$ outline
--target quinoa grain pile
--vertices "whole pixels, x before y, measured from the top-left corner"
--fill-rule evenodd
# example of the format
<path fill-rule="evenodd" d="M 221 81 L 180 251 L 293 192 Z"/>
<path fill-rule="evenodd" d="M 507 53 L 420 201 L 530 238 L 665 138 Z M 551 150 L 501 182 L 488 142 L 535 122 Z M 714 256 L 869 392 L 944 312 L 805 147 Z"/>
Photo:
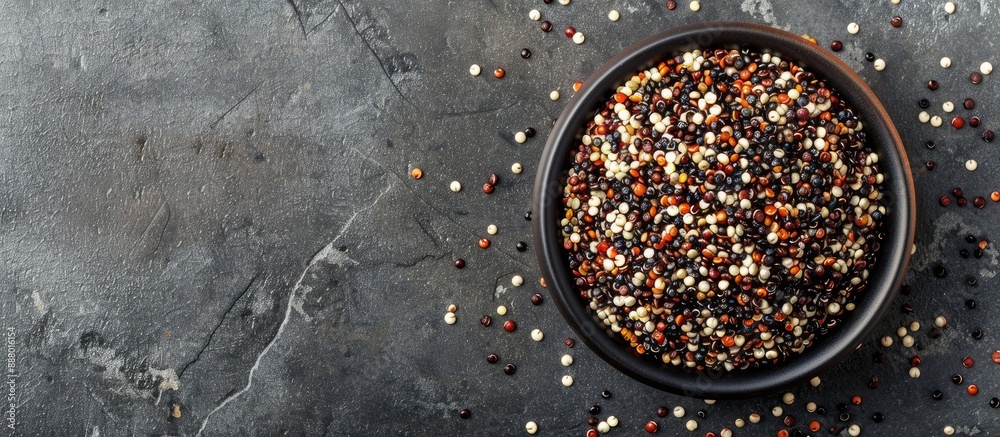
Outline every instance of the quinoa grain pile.
<path fill-rule="evenodd" d="M 791 61 L 768 53 L 715 49 L 667 57 L 654 68 L 638 72 L 598 109 L 573 152 L 564 190 L 564 215 L 561 222 L 564 244 L 577 289 L 600 321 L 635 352 L 686 369 L 747 369 L 777 364 L 805 351 L 819 337 L 838 326 L 863 290 L 879 249 L 885 212 L 878 160 L 854 111 L 823 81 Z"/>

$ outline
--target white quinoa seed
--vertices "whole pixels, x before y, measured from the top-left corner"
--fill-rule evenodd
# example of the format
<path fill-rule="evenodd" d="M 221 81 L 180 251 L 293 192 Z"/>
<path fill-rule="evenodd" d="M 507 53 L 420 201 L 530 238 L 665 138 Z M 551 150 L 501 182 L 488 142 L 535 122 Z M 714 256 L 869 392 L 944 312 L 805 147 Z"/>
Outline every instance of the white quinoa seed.
<path fill-rule="evenodd" d="M 609 12 L 608 17 L 610 21 L 615 22 L 619 20 L 620 18 L 620 13 L 616 10 L 613 9 Z"/>
<path fill-rule="evenodd" d="M 818 387 L 821 383 L 821 378 L 818 376 L 811 378 L 810 381 L 810 385 L 814 387 Z"/>
<path fill-rule="evenodd" d="M 848 434 L 853 437 L 858 437 L 861 433 L 861 429 L 859 425 L 855 423 L 855 424 L 850 425 L 848 429 Z"/>
<path fill-rule="evenodd" d="M 533 9 L 533 10 L 529 11 L 528 15 L 531 20 L 536 21 L 540 20 L 541 16 L 541 14 L 539 10 Z"/>
<path fill-rule="evenodd" d="M 891 3 L 895 5 L 896 4 L 898 4 L 902 1 L 900 0 L 891 0 Z"/>
<path fill-rule="evenodd" d="M 944 4 L 944 10 L 949 14 L 954 14 L 956 10 L 956 6 L 955 3 L 949 1 Z"/>
<path fill-rule="evenodd" d="M 901 342 L 904 347 L 909 348 L 913 346 L 915 342 L 915 338 L 909 335 L 905 335 L 907 336 L 903 337 L 902 342 Z"/>
<path fill-rule="evenodd" d="M 943 121 L 941 117 L 936 115 L 930 118 L 930 124 L 934 127 L 940 127 Z"/>
<path fill-rule="evenodd" d="M 522 286 L 523 282 L 523 277 L 519 275 L 514 275 L 511 279 L 511 284 L 516 287 Z"/>
<path fill-rule="evenodd" d="M 610 426 L 606 421 L 603 421 L 599 422 L 596 428 L 601 434 L 610 432 Z"/>
<path fill-rule="evenodd" d="M 497 226 L 493 224 L 490 224 L 487 228 L 487 232 L 491 235 L 493 235 L 497 234 L 498 230 Z"/>
<path fill-rule="evenodd" d="M 900 326 L 897 330 L 896 332 L 897 336 L 901 338 L 907 335 L 908 331 L 906 327 L 904 326 Z"/>
<path fill-rule="evenodd" d="M 688 431 L 695 431 L 698 427 L 698 422 L 692 419 L 686 422 L 685 426 Z"/>
<path fill-rule="evenodd" d="M 705 399 L 703 400 L 706 404 L 710 405 L 714 405 L 716 402 L 716 400 L 712 399 Z"/>
<path fill-rule="evenodd" d="M 935 326 L 939 328 L 942 328 L 946 326 L 947 322 L 947 320 L 945 316 L 937 316 L 934 321 Z"/>
<path fill-rule="evenodd" d="M 549 96 L 550 100 L 555 101 L 556 101 L 560 98 L 560 94 L 558 90 L 554 90 L 550 92 Z"/>
<path fill-rule="evenodd" d="M 521 164 L 519 163 L 513 163 L 511 167 L 511 172 L 515 174 L 519 174 L 521 173 L 523 168 Z"/>
<path fill-rule="evenodd" d="M 760 415 L 756 413 L 751 413 L 748 418 L 750 422 L 755 424 L 758 423 L 761 419 Z"/>
<path fill-rule="evenodd" d="M 911 367 L 908 372 L 908 374 L 911 378 L 916 379 L 920 377 L 920 368 L 918 367 Z"/>
<path fill-rule="evenodd" d="M 817 404 L 814 402 L 808 402 L 806 405 L 806 411 L 811 413 L 816 411 L 817 409 Z"/>
<path fill-rule="evenodd" d="M 954 108 L 954 103 L 950 101 L 947 101 L 942 104 L 942 110 L 947 113 L 953 112 Z"/>
<path fill-rule="evenodd" d="M 893 340 L 892 337 L 887 335 L 887 336 L 882 337 L 881 341 L 881 345 L 885 347 L 889 347 L 893 344 Z"/>
<path fill-rule="evenodd" d="M 538 427 L 537 423 L 533 421 L 530 421 L 526 423 L 525 428 L 527 433 L 533 435 L 538 432 Z"/>
<path fill-rule="evenodd" d="M 461 191 L 462 187 L 461 183 L 458 181 L 452 181 L 450 184 L 450 188 L 452 192 L 457 192 Z"/>
<path fill-rule="evenodd" d="M 566 6 L 564 5 L 569 5 L 571 2 L 571 0 L 559 0 L 559 2 L 560 4 Z"/>
<path fill-rule="evenodd" d="M 914 321 L 910 323 L 909 327 L 910 331 L 911 331 L 915 332 L 920 330 L 921 326 L 919 322 L 915 321 Z"/>
<path fill-rule="evenodd" d="M 974 171 L 978 168 L 978 164 L 976 160 L 972 159 L 970 159 L 965 162 L 965 168 L 969 171 Z"/>
<path fill-rule="evenodd" d="M 940 65 L 941 67 L 946 69 L 950 67 L 952 63 L 951 59 L 948 57 L 942 57 L 940 60 Z"/>
<path fill-rule="evenodd" d="M 989 62 L 983 62 L 980 66 L 979 71 L 980 69 L 980 73 L 984 75 L 988 75 L 992 72 L 993 68 L 992 64 Z"/>
<path fill-rule="evenodd" d="M 949 436 L 953 435 L 955 432 L 955 428 L 950 425 L 943 427 L 943 431 L 944 435 Z"/>
<path fill-rule="evenodd" d="M 449 304 L 447 308 L 447 312 L 456 312 L 457 310 L 457 306 L 453 304 Z"/>
<path fill-rule="evenodd" d="M 696 12 L 700 10 L 701 6 L 699 1 L 692 1 L 689 6 L 691 10 L 692 11 Z"/>
<path fill-rule="evenodd" d="M 447 312 L 444 317 L 444 320 L 446 324 L 452 325 L 456 323 L 457 322 L 457 318 L 455 313 L 451 312 Z"/>
<path fill-rule="evenodd" d="M 732 437 L 733 435 L 732 431 L 728 428 L 724 428 L 719 432 L 719 437 Z"/>
<path fill-rule="evenodd" d="M 681 406 L 678 406 L 674 407 L 673 412 L 674 417 L 679 418 L 683 418 L 686 413 L 685 409 Z"/>
<path fill-rule="evenodd" d="M 925 123 L 929 122 L 930 118 L 930 116 L 926 111 L 922 111 L 918 114 L 918 118 L 921 123 Z"/>
<path fill-rule="evenodd" d="M 848 33 L 853 35 L 858 33 L 860 29 L 860 27 L 857 23 L 853 22 L 852 22 L 848 24 L 847 29 Z"/>
<path fill-rule="evenodd" d="M 507 314 L 507 310 L 508 311 L 506 307 L 502 305 L 499 305 L 496 310 L 497 314 L 502 316 Z"/>
<path fill-rule="evenodd" d="M 585 40 L 585 35 L 581 32 L 578 31 L 573 34 L 572 41 L 576 44 L 583 44 Z"/>
<path fill-rule="evenodd" d="M 515 142 L 520 143 L 518 144 L 523 143 L 527 140 L 527 135 L 523 132 L 516 132 L 514 136 L 514 138 Z"/>
<path fill-rule="evenodd" d="M 481 67 L 477 64 L 472 64 L 469 68 L 469 72 L 472 76 L 476 76 L 480 75 L 481 71 Z"/>
<path fill-rule="evenodd" d="M 879 58 L 874 61 L 873 66 L 874 67 L 876 71 L 881 71 L 885 69 L 886 65 L 885 61 L 883 59 Z"/>
<path fill-rule="evenodd" d="M 539 329 L 535 328 L 537 329 L 532 330 L 531 335 L 532 340 L 539 342 L 543 340 L 544 336 L 543 332 Z"/>
<path fill-rule="evenodd" d="M 567 387 L 572 386 L 574 381 L 572 376 L 570 375 L 564 375 L 561 380 L 562 384 Z"/>
<path fill-rule="evenodd" d="M 611 427 L 615 427 L 619 425 L 619 420 L 617 417 L 613 416 L 609 416 L 606 420 Z"/>
<path fill-rule="evenodd" d="M 789 392 L 784 394 L 783 393 L 782 400 L 786 405 L 790 405 L 795 402 L 795 397 L 793 393 Z"/>
<path fill-rule="evenodd" d="M 572 356 L 568 354 L 564 354 L 561 358 L 561 364 L 566 367 L 570 366 L 573 362 L 573 358 Z"/>
<path fill-rule="evenodd" d="M 745 421 L 741 418 L 737 418 L 734 422 L 735 426 L 736 426 L 739 428 L 741 428 L 745 426 Z"/>
<path fill-rule="evenodd" d="M 778 417 L 782 415 L 783 413 L 783 408 L 780 406 L 776 406 L 772 408 L 772 414 L 774 417 Z"/>

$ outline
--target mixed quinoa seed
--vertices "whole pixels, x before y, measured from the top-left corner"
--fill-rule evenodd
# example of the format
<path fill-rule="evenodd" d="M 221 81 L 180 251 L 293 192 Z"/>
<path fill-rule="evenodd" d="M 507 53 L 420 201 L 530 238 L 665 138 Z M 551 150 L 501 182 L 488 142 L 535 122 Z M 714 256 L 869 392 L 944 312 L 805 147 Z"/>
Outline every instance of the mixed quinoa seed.
<path fill-rule="evenodd" d="M 884 233 L 883 177 L 875 154 L 854 111 L 822 79 L 791 61 L 766 52 L 715 49 L 667 57 L 654 68 L 638 72 L 598 109 L 572 154 L 563 197 L 565 213 L 560 224 L 569 261 L 580 296 L 609 330 L 624 340 L 632 351 L 677 367 L 702 370 L 757 368 L 777 364 L 801 353 L 828 331 L 837 327 L 863 290 Z"/>

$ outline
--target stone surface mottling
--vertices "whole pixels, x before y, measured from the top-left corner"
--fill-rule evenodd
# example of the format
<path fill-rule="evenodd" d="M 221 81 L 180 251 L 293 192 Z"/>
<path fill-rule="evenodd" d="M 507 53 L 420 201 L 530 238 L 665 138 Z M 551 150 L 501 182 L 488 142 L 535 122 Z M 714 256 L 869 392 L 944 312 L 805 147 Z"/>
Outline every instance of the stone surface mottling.
<path fill-rule="evenodd" d="M 996 207 L 940 210 L 936 199 L 960 184 L 970 198 L 994 191 L 999 160 L 975 129 L 932 128 L 918 123 L 916 101 L 927 96 L 936 111 L 944 101 L 977 98 L 975 113 L 995 130 L 994 76 L 973 87 L 967 76 L 996 53 L 998 9 L 985 0 L 960 2 L 957 14 L 947 15 L 937 0 L 802 2 L 782 0 L 704 1 L 700 12 L 667 11 L 660 0 L 616 2 L 622 19 L 610 23 L 605 2 L 414 1 L 118 2 L 4 2 L 0 36 L 0 186 L 0 319 L 17 337 L 17 434 L 28 435 L 520 435 L 529 419 L 538 422 L 541 435 L 584 435 L 588 406 L 598 403 L 622 421 L 615 433 L 636 434 L 660 405 L 709 410 L 698 431 L 717 431 L 754 411 L 765 418 L 735 435 L 773 435 L 782 425 L 768 413 L 781 396 L 711 405 L 650 389 L 618 373 L 580 344 L 570 368 L 559 363 L 569 331 L 551 303 L 530 305 L 539 273 L 532 254 L 514 251 L 516 241 L 531 240 L 527 212 L 536 162 L 552 122 L 581 80 L 613 54 L 656 31 L 689 22 L 726 19 L 758 22 L 846 45 L 840 56 L 869 82 L 896 121 L 909 150 L 919 198 L 917 251 L 910 274 L 914 294 L 897 299 L 916 308 L 913 316 L 892 311 L 872 339 L 815 387 L 796 388 L 797 404 L 785 407 L 802 429 L 813 418 L 834 426 L 836 405 L 860 393 L 865 403 L 850 410 L 867 435 L 928 435 L 950 424 L 967 432 L 1000 433 L 988 399 L 995 396 L 1000 374 L 988 358 L 1000 329 L 990 295 L 996 286 L 997 252 L 992 247 L 982 259 L 959 260 L 964 232 L 990 238 L 997 230 Z M 921 322 L 919 353 L 892 346 L 883 365 L 872 363 L 878 338 L 915 319 Z M 959 370 L 983 390 L 975 399 L 947 379 Z M 520 328 L 508 334 L 493 309 L 506 304 Z M 936 341 L 925 336 L 936 315 L 947 315 L 950 325 Z M 488 251 L 475 246 L 491 222 L 501 228 Z M 535 7 L 555 26 L 543 34 L 526 14 Z M 495 193 L 487 197 L 478 188 L 495 171 L 502 179 Z M 686 419 L 659 419 L 661 432 L 681 433 Z M 561 33 L 567 24 L 586 34 L 586 43 L 577 46 Z M 512 133 L 532 125 L 540 135 L 517 145 Z M 906 376 L 910 356 L 922 356 L 921 379 Z M 879 73 L 863 57 L 869 50 L 888 63 Z M 934 279 L 929 269 L 940 261 L 950 269 L 947 279 Z M 828 408 L 826 417 L 803 411 L 810 399 Z M 443 323 L 445 308 L 458 304 L 458 324 Z M 499 370 L 507 361 L 519 365 L 513 377 Z M 943 390 L 947 401 L 931 403 L 929 392 Z M 494 326 L 482 328 L 477 319 L 494 313 Z M 978 325 L 987 333 L 977 342 L 967 334 Z M 976 368 L 960 368 L 965 355 L 976 357 Z M 932 77 L 943 84 L 935 93 L 923 86 Z M 980 162 L 975 173 L 963 169 L 968 157 Z M 530 341 L 535 327 L 546 332 L 543 342 Z M 875 410 L 887 414 L 882 425 L 869 420 Z M 467 74 L 472 63 L 484 67 L 480 78 Z M 905 19 L 900 30 L 888 25 L 894 14 Z M 414 165 L 425 171 L 420 181 L 408 177 Z M 509 286 L 514 274 L 525 276 L 524 287 Z M 976 289 L 963 285 L 967 275 L 979 276 Z M 859 35 L 846 34 L 851 20 L 862 26 Z M 513 161 L 525 165 L 521 176 L 509 173 Z M 457 194 L 447 188 L 453 179 L 467 187 Z M 975 311 L 961 306 L 968 297 L 980 301 Z M 936 64 L 943 55 L 954 61 L 946 71 Z M 491 77 L 496 66 L 508 71 L 503 81 Z M 880 389 L 866 388 L 871 375 L 880 377 Z M 455 256 L 468 260 L 464 270 L 452 267 Z M 502 358 L 495 366 L 484 361 L 491 351 Z M 575 378 L 572 388 L 559 383 L 565 373 Z M 927 159 L 939 162 L 933 173 L 922 167 Z M 564 98 L 553 103 L 547 95 L 556 88 Z M 472 419 L 458 419 L 461 408 L 471 409 Z M 524 46 L 534 53 L 528 61 L 518 55 Z"/>

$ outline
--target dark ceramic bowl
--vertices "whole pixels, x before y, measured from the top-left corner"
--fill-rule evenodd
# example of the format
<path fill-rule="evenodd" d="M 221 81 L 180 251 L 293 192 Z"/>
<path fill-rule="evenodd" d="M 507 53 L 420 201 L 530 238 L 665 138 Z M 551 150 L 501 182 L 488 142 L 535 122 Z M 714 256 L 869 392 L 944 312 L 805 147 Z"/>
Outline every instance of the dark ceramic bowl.
<path fill-rule="evenodd" d="M 648 385 L 680 395 L 714 399 L 743 398 L 762 395 L 800 384 L 838 364 L 867 338 L 891 305 L 906 271 L 914 238 L 915 216 L 914 188 L 904 147 L 890 118 L 877 98 L 861 78 L 835 56 L 819 46 L 791 33 L 755 24 L 718 22 L 683 26 L 660 33 L 636 44 L 613 57 L 590 77 L 567 105 L 554 127 L 543 152 L 534 186 L 533 207 L 536 217 L 532 224 L 536 253 L 555 304 L 577 335 L 598 355 L 620 371 Z M 596 319 L 573 285 L 558 223 L 562 213 L 561 196 L 572 145 L 580 139 L 585 123 L 616 89 L 637 71 L 651 67 L 664 55 L 697 48 L 744 46 L 780 54 L 799 63 L 830 84 L 862 120 L 869 143 L 879 155 L 881 168 L 886 177 L 884 203 L 887 207 L 885 235 L 877 261 L 871 270 L 866 291 L 859 297 L 856 309 L 844 316 L 841 326 L 820 338 L 802 354 L 774 367 L 755 370 L 690 373 L 678 370 L 650 359 L 633 355 L 620 338 L 612 338 Z"/>

